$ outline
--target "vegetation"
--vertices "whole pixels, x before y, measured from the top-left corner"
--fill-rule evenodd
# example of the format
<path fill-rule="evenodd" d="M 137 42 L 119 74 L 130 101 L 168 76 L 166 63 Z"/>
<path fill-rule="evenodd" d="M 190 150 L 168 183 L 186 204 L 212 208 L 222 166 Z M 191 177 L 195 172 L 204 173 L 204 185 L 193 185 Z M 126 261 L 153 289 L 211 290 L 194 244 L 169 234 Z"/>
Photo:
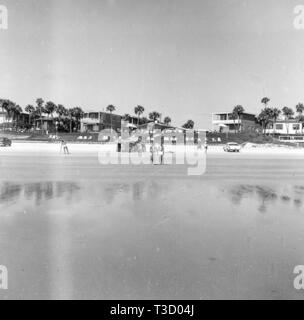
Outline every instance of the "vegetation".
<path fill-rule="evenodd" d="M 167 117 L 164 118 L 164 123 L 167 125 L 171 124 L 171 118 L 167 116 Z"/>
<path fill-rule="evenodd" d="M 140 123 L 140 115 L 144 113 L 145 109 L 143 106 L 139 105 L 138 106 L 134 108 L 134 112 L 138 117 L 137 125 L 138 124 Z"/>
<path fill-rule="evenodd" d="M 182 127 L 186 129 L 193 129 L 194 127 L 194 121 L 192 120 L 188 120 Z"/>
<path fill-rule="evenodd" d="M 261 103 L 264 104 L 265 109 L 266 108 L 268 103 L 270 102 L 270 98 L 266 97 L 264 97 L 263 99 L 262 97 Z"/>
<path fill-rule="evenodd" d="M 277 120 L 281 113 L 281 110 L 277 108 L 273 108 L 272 111 L 272 112 L 271 116 L 274 123 L 274 135 L 276 131 L 276 124 Z"/>
<path fill-rule="evenodd" d="M 236 119 L 240 120 L 241 119 L 241 115 L 243 114 L 245 110 L 244 110 L 243 106 L 239 105 L 236 105 L 233 110 L 232 112 L 232 116 L 234 121 L 234 125 L 235 131 L 236 133 L 236 128 L 235 121 Z M 239 122 L 239 129 L 238 131 L 242 130 L 241 129 L 241 125 Z"/>
<path fill-rule="evenodd" d="M 29 116 L 29 120 L 26 129 L 35 128 L 38 121 L 40 124 L 40 128 L 42 128 L 45 117 L 50 118 L 56 131 L 65 132 L 71 132 L 80 130 L 81 119 L 82 119 L 84 112 L 80 107 L 68 108 L 61 104 L 57 104 L 52 101 L 45 102 L 42 98 L 36 98 L 35 105 L 29 104 L 23 109 Z M 0 99 L 0 107 L 2 111 L 6 111 L 7 123 L 13 123 L 14 128 L 18 128 L 19 119 L 23 111 L 21 107 L 12 101 L 5 99 Z M 145 124 L 151 121 L 160 121 L 161 115 L 158 111 L 154 111 L 149 114 L 149 118 L 145 117 L 141 117 L 145 110 L 144 106 L 138 105 L 134 108 L 134 112 L 137 117 L 137 124 Z M 111 115 L 111 128 L 113 128 L 112 121 L 112 114 L 117 108 L 113 105 L 108 105 L 106 109 Z M 122 118 L 127 121 L 131 121 L 132 117 L 128 112 Z M 171 117 L 166 117 L 163 123 L 170 124 L 171 122 Z"/>
<path fill-rule="evenodd" d="M 112 112 L 116 110 L 116 107 L 113 105 L 108 105 L 106 109 L 108 113 L 109 112 L 110 113 L 111 129 L 112 131 Z"/>
<path fill-rule="evenodd" d="M 161 115 L 159 112 L 155 111 L 154 111 L 150 113 L 149 114 L 149 119 L 154 121 L 158 121 L 160 119 Z"/>
<path fill-rule="evenodd" d="M 264 107 L 264 108 L 260 113 L 257 118 L 259 123 L 261 124 L 264 134 L 265 135 L 266 135 L 266 131 L 267 127 L 271 120 L 273 115 L 272 110 L 270 107 Z"/>
<path fill-rule="evenodd" d="M 294 114 L 294 112 L 291 108 L 284 106 L 286 107 L 283 107 L 282 111 L 284 115 L 286 120 L 288 120 L 292 118 Z"/>

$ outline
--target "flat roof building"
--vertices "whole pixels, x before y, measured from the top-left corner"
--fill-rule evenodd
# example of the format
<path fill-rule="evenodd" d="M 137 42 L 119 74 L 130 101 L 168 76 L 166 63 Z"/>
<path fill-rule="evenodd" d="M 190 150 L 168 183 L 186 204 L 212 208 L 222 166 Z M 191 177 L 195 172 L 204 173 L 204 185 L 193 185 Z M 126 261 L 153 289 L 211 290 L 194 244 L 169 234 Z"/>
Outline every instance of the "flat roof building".
<path fill-rule="evenodd" d="M 121 127 L 121 121 L 123 117 L 123 116 L 115 114 L 111 114 L 106 112 L 85 112 L 81 121 L 81 129 L 80 127 L 81 132 L 99 132 L 102 130 L 111 128 L 116 131 L 120 131 Z M 130 116 L 129 118 L 129 122 L 137 124 L 138 119 L 139 118 Z"/>
<path fill-rule="evenodd" d="M 237 132 L 252 131 L 256 131 L 260 126 L 257 121 L 257 119 L 255 115 L 250 113 L 245 113 L 241 114 L 239 119 L 234 117 L 232 112 L 222 112 L 218 113 L 212 113 L 212 129 L 213 131 L 224 132 Z"/>

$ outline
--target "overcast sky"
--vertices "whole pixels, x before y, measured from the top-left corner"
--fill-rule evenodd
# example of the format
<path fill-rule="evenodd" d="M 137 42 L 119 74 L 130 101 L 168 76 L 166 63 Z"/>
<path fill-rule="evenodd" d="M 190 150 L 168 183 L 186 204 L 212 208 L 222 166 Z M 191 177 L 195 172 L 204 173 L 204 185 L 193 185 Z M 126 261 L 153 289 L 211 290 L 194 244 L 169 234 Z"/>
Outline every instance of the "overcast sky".
<path fill-rule="evenodd" d="M 194 119 L 197 128 L 210 128 L 210 113 L 218 111 L 230 111 L 235 104 L 242 104 L 246 111 L 257 112 L 261 107 L 260 101 L 263 95 L 270 96 L 272 106 L 281 107 L 285 105 L 293 107 L 299 102 L 304 100 L 304 30 L 296 30 L 293 25 L 295 5 L 302 4 L 300 0 L 125 0 L 0 0 L 0 4 L 7 6 L 9 13 L 9 30 L 0 30 L 0 98 L 8 98 L 23 106 L 35 101 L 37 97 L 63 104 L 67 107 L 81 106 L 85 110 L 102 110 L 109 104 L 115 104 L 118 113 L 133 113 L 134 106 L 141 103 L 146 109 L 146 113 L 155 110 L 171 117 L 174 124 L 181 125 L 189 119 Z"/>

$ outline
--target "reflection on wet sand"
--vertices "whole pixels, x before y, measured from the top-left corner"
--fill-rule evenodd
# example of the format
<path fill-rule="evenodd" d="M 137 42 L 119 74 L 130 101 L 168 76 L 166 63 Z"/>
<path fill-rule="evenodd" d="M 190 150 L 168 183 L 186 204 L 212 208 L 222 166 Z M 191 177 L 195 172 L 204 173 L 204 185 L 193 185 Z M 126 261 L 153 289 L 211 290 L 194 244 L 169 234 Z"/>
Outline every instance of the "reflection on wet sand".
<path fill-rule="evenodd" d="M 273 297 L 274 293 L 282 298 L 294 294 L 283 291 L 286 283 L 274 285 L 271 277 L 277 273 L 276 281 L 287 271 L 282 261 L 293 258 L 296 241 L 303 231 L 300 223 L 301 215 L 294 215 L 294 221 L 287 219 L 286 215 L 275 215 L 277 224 L 262 224 L 255 217 L 269 217 L 256 213 L 274 210 L 272 204 L 300 212 L 304 195 L 304 187 L 300 185 L 277 186 L 264 183 L 249 184 L 225 182 L 208 183 L 203 180 L 163 180 L 143 179 L 56 181 L 26 183 L 6 182 L 0 183 L 0 207 L 6 214 L 0 214 L 0 256 L 16 279 L 13 288 L 7 293 L 8 297 L 31 298 L 85 298 L 124 299 L 155 298 L 166 299 L 242 297 Z M 247 216 L 242 213 L 248 204 Z M 18 291 L 22 284 L 24 291 Z M 274 237 L 269 239 L 269 231 Z M 284 243 L 284 253 L 280 243 Z M 288 229 L 293 231 L 291 238 Z"/>
<path fill-rule="evenodd" d="M 258 208 L 259 212 L 266 212 L 269 205 L 274 203 L 278 201 L 285 203 L 293 202 L 296 207 L 301 207 L 303 202 L 301 201 L 304 196 L 304 186 L 294 186 L 291 191 L 292 195 L 285 194 L 271 187 L 264 186 L 258 185 L 251 185 L 240 184 L 228 187 L 228 193 L 233 204 L 238 205 L 242 202 L 245 198 L 256 197 L 260 204 Z M 227 191 L 222 188 L 222 191 Z"/>
<path fill-rule="evenodd" d="M 71 182 L 61 182 L 23 183 L 17 183 L 3 182 L 0 186 L 0 204 L 8 204 L 12 202 L 27 200 L 35 200 L 35 204 L 38 205 L 45 201 L 60 198 L 66 198 L 67 201 L 73 201 L 83 193 L 86 193 L 85 186 L 81 187 L 79 183 Z M 137 181 L 132 183 L 112 183 L 108 182 L 92 184 L 96 189 L 101 190 L 100 195 L 100 200 L 104 201 L 108 204 L 112 204 L 121 194 L 129 194 L 131 191 L 133 201 L 140 201 L 144 199 L 157 199 L 161 194 L 162 186 L 154 181 L 145 182 L 147 181 Z"/>
<path fill-rule="evenodd" d="M 40 204 L 44 200 L 51 200 L 57 198 L 66 197 L 71 200 L 71 197 L 76 196 L 75 192 L 79 191 L 79 187 L 76 183 L 68 182 L 53 182 L 31 183 L 25 183 L 27 184 L 19 183 L 15 183 L 5 182 L 0 185 L 0 204 L 7 204 L 11 202 L 22 200 L 22 196 L 27 200 L 35 200 L 36 205 Z"/>
<path fill-rule="evenodd" d="M 161 190 L 163 189 L 163 185 L 152 180 L 150 181 L 138 181 L 131 183 L 106 183 L 98 185 L 102 188 L 102 193 L 101 197 L 105 199 L 108 205 L 114 202 L 117 197 L 122 194 L 129 194 L 131 191 L 133 201 L 140 201 L 146 199 L 157 199 L 161 194 Z"/>

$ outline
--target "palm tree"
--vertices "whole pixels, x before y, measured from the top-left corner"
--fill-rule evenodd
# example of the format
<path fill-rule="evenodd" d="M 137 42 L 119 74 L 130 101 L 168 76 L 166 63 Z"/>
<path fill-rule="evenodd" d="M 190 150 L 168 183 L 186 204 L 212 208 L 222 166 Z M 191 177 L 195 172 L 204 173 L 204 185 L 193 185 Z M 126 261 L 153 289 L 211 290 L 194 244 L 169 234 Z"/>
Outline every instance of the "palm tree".
<path fill-rule="evenodd" d="M 266 134 L 266 129 L 269 122 L 272 116 L 272 112 L 270 108 L 265 107 L 258 116 L 257 120 L 258 118 L 259 123 L 261 123 L 263 129 L 264 137 Z"/>
<path fill-rule="evenodd" d="M 298 116 L 302 116 L 304 111 L 304 104 L 302 103 L 298 103 L 296 106 L 296 112 L 300 115 Z"/>
<path fill-rule="evenodd" d="M 16 109 L 16 103 L 13 102 L 9 100 L 6 100 L 4 104 L 3 103 L 3 107 L 6 111 L 7 113 L 7 117 L 9 121 L 11 118 L 13 122 L 15 118 L 15 112 L 18 112 L 18 109 Z"/>
<path fill-rule="evenodd" d="M 26 112 L 29 113 L 30 122 L 30 126 L 32 124 L 32 120 L 35 113 L 35 109 L 34 106 L 29 104 L 29 105 L 26 106 L 25 109 Z"/>
<path fill-rule="evenodd" d="M 161 115 L 160 114 L 160 113 L 156 111 L 152 111 L 154 112 L 149 113 L 149 119 L 155 121 L 159 120 Z"/>
<path fill-rule="evenodd" d="M 4 99 L 0 99 L 0 103 L 1 105 L 2 111 L 5 111 L 6 113 L 6 121 L 9 117 L 9 100 Z"/>
<path fill-rule="evenodd" d="M 282 111 L 285 117 L 285 120 L 289 120 L 292 116 L 294 113 L 292 109 L 286 106 L 282 108 Z M 287 134 L 289 134 L 289 123 L 286 123 Z"/>
<path fill-rule="evenodd" d="M 274 136 L 276 132 L 276 123 L 278 118 L 281 113 L 281 112 L 282 111 L 277 108 L 272 108 L 272 116 L 274 123 Z"/>
<path fill-rule="evenodd" d="M 186 129 L 193 129 L 194 127 L 194 121 L 192 120 L 188 120 L 182 127 Z"/>
<path fill-rule="evenodd" d="M 284 115 L 286 120 L 287 120 L 291 119 L 294 114 L 294 111 L 290 108 L 286 106 L 282 108 L 282 111 Z M 289 133 L 289 124 L 287 123 L 286 125 L 287 129 L 287 133 Z"/>
<path fill-rule="evenodd" d="M 56 112 L 57 112 L 59 120 L 60 123 L 61 121 L 61 117 L 67 114 L 67 110 L 66 109 L 62 104 L 58 104 Z"/>
<path fill-rule="evenodd" d="M 57 105 L 54 103 L 50 101 L 49 100 L 46 104 L 44 109 L 47 114 L 50 115 L 51 115 L 52 123 L 53 127 L 54 125 L 54 119 L 53 114 L 57 109 Z"/>
<path fill-rule="evenodd" d="M 68 110 L 67 108 L 67 114 L 66 114 L 69 118 L 69 132 L 72 133 L 72 126 L 74 113 L 74 109 L 73 108 L 69 108 Z"/>
<path fill-rule="evenodd" d="M 298 114 L 298 117 L 297 118 L 299 122 L 300 122 L 302 126 L 301 131 L 303 134 L 303 124 L 304 120 L 303 122 L 304 118 L 303 116 L 304 108 L 304 104 L 302 103 L 298 103 L 296 106 L 296 110 Z"/>
<path fill-rule="evenodd" d="M 134 108 L 134 113 L 138 116 L 138 120 L 137 125 L 139 125 L 140 117 L 140 115 L 144 113 L 145 109 L 143 106 L 139 105 L 138 106 Z"/>
<path fill-rule="evenodd" d="M 235 106 L 232 113 L 236 115 L 237 115 L 237 118 L 239 121 L 241 116 L 243 114 L 245 110 L 244 110 L 243 106 L 239 105 Z M 241 128 L 241 126 L 240 121 L 239 122 L 239 132 Z"/>
<path fill-rule="evenodd" d="M 41 131 L 42 129 L 43 124 L 42 115 L 43 111 L 44 113 L 44 108 L 43 103 L 44 105 L 44 100 L 42 98 L 38 98 L 36 101 L 36 106 L 37 104 L 36 108 L 37 112 L 40 116 L 41 124 Z"/>
<path fill-rule="evenodd" d="M 112 112 L 116 110 L 116 107 L 113 105 L 108 105 L 106 109 L 108 113 L 109 111 L 110 115 L 111 127 L 111 132 L 112 130 Z"/>
<path fill-rule="evenodd" d="M 264 97 L 263 99 L 262 97 L 261 103 L 264 104 L 265 108 L 266 108 L 268 103 L 270 102 L 270 98 L 266 97 Z"/>
<path fill-rule="evenodd" d="M 167 116 L 167 117 L 164 118 L 164 123 L 167 125 L 171 124 L 171 118 Z"/>
<path fill-rule="evenodd" d="M 21 115 L 23 111 L 21 107 L 19 105 L 15 105 L 14 108 L 14 117 L 16 125 L 16 129 L 18 129 L 19 124 L 19 120 L 20 116 Z"/>
<path fill-rule="evenodd" d="M 53 114 L 56 110 L 57 108 L 56 104 L 50 101 L 48 101 L 45 106 L 45 111 L 46 113 L 51 115 L 51 116 L 53 120 Z"/>
<path fill-rule="evenodd" d="M 294 111 L 290 108 L 285 106 L 285 107 L 282 108 L 282 111 L 284 115 L 286 120 L 291 119 L 294 114 Z"/>
<path fill-rule="evenodd" d="M 82 111 L 81 107 L 76 107 L 74 108 L 73 109 L 73 116 L 75 117 L 76 123 L 76 130 L 78 131 L 80 127 L 80 122 L 84 114 L 83 109 Z"/>
<path fill-rule="evenodd" d="M 6 103 L 7 105 L 7 100 L 3 99 L 0 99 L 0 105 L 3 113 L 5 109 L 5 107 Z"/>

